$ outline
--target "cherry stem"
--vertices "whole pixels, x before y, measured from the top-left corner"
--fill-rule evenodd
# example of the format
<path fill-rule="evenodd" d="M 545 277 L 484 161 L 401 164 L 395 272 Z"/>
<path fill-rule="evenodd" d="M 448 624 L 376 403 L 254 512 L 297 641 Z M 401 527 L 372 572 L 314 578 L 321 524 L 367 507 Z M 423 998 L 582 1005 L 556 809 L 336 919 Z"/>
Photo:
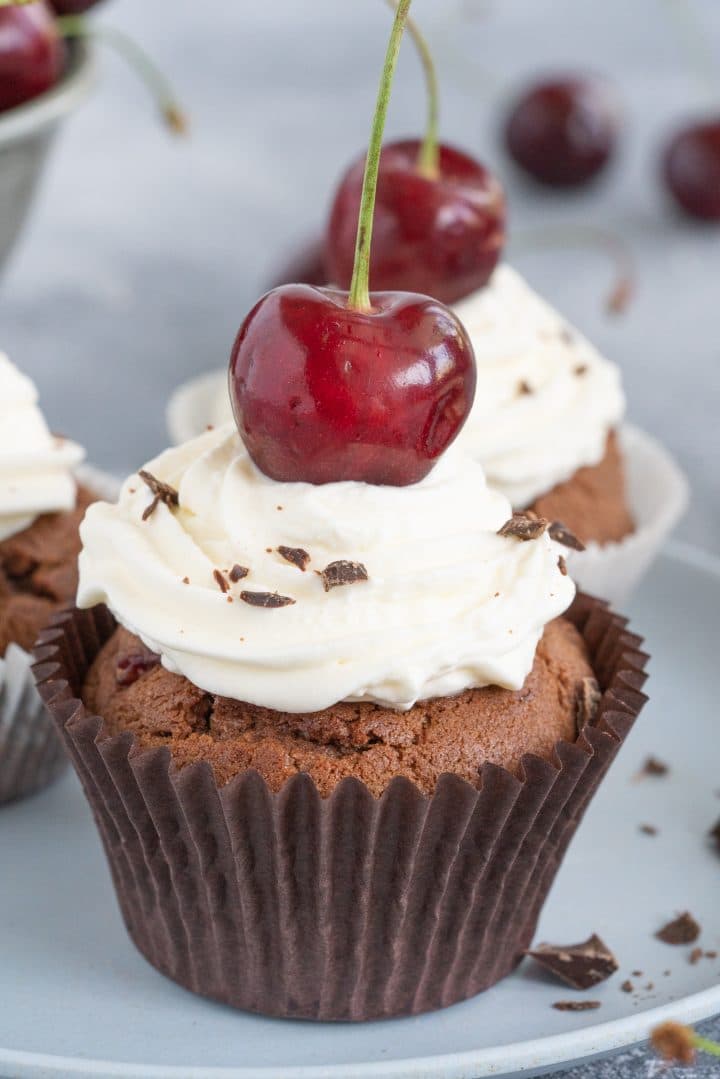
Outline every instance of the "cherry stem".
<path fill-rule="evenodd" d="M 698 1035 L 693 1032 L 692 1040 L 695 1047 L 708 1054 L 713 1056 L 720 1057 L 720 1044 L 716 1042 Z"/>
<path fill-rule="evenodd" d="M 373 122 L 364 175 L 357 234 L 354 266 L 347 305 L 358 311 L 372 311 L 369 289 L 370 252 L 371 248 L 373 223 L 381 150 L 393 80 L 411 0 L 399 0 L 384 63 Z"/>
<path fill-rule="evenodd" d="M 178 104 L 170 82 L 140 45 L 130 37 L 117 29 L 92 23 L 83 16 L 77 15 L 67 15 L 57 18 L 57 24 L 60 35 L 64 38 L 98 39 L 112 48 L 123 57 L 138 75 L 158 104 L 163 121 L 173 134 L 181 135 L 187 133 L 188 125 L 186 116 Z"/>
<path fill-rule="evenodd" d="M 664 0 L 666 8 L 674 19 L 684 42 L 689 61 L 701 81 L 707 88 L 713 100 L 717 100 L 720 83 L 717 73 L 716 63 L 706 35 L 699 21 L 697 13 L 691 5 L 691 0 Z"/>
<path fill-rule="evenodd" d="M 511 238 L 511 247 L 516 250 L 529 249 L 541 249 L 549 247 L 572 248 L 596 247 L 605 251 L 615 264 L 616 274 L 612 289 L 606 300 L 607 312 L 614 314 L 624 313 L 635 293 L 635 274 L 633 262 L 628 248 L 618 235 L 602 228 L 585 225 L 557 225 L 523 231 Z"/>
<path fill-rule="evenodd" d="M 425 134 L 418 157 L 418 171 L 430 179 L 436 179 L 439 174 L 439 87 L 435 64 L 427 41 L 414 20 L 408 16 L 406 23 L 406 28 L 414 43 L 422 66 L 426 82 L 428 105 L 428 111 Z M 397 10 L 397 0 L 388 0 L 389 5 L 393 10 Z"/>

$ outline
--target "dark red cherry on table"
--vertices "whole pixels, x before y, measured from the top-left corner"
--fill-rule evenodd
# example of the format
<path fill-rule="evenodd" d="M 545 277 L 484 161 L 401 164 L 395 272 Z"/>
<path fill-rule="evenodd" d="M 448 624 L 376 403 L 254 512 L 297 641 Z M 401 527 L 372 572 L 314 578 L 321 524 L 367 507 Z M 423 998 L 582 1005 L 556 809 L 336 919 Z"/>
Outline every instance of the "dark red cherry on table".
<path fill-rule="evenodd" d="M 44 0 L 23 6 L 0 8 L 0 111 L 11 109 L 32 99 L 50 89 L 58 80 L 62 72 L 65 52 L 63 43 L 57 31 L 53 15 Z"/>
<path fill-rule="evenodd" d="M 538 82 L 524 91 L 511 109 L 505 127 L 506 148 L 516 164 L 538 181 L 548 186 L 569 187 L 582 185 L 597 176 L 609 162 L 616 145 L 619 127 L 619 115 L 615 97 L 607 80 L 592 76 L 565 76 Z"/>
<path fill-rule="evenodd" d="M 420 140 L 405 140 L 385 145 L 381 153 L 370 267 L 370 288 L 377 291 L 393 289 L 430 295 L 446 303 L 453 303 L 486 284 L 500 258 L 505 238 L 506 207 L 502 186 L 489 170 L 466 154 L 445 145 L 440 145 L 438 176 L 426 176 L 418 167 Z M 365 159 L 364 155 L 349 168 L 340 184 L 333 203 L 326 236 L 325 265 L 328 280 L 342 288 L 349 287 L 352 273 Z"/>
<path fill-rule="evenodd" d="M 347 292 L 304 285 L 288 285 L 271 291 L 255 305 L 239 331 L 231 357 L 229 377 L 230 394 L 240 434 L 255 464 L 268 476 L 278 481 L 303 481 L 317 484 L 347 480 L 402 486 L 420 481 L 457 435 L 469 413 L 474 396 L 476 373 L 472 346 L 460 322 L 441 303 L 427 297 L 403 293 L 371 293 L 371 312 L 349 308 Z"/>
<path fill-rule="evenodd" d="M 665 152 L 663 164 L 663 171 L 665 182 L 671 194 L 682 209 L 691 216 L 706 221 L 720 221 L 720 117 L 684 127 L 671 140 Z"/>

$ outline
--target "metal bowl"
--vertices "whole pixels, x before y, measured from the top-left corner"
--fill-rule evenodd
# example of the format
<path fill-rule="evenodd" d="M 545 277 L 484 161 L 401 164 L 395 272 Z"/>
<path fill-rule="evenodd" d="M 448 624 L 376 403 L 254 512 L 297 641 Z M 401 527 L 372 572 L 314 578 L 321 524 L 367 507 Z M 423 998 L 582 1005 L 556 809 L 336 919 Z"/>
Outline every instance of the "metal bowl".
<path fill-rule="evenodd" d="M 49 91 L 27 103 L 0 114 L 0 270 L 3 267 L 18 237 L 32 202 L 50 146 L 61 121 L 85 98 L 92 84 L 93 64 L 91 50 L 85 42 L 75 41 L 69 44 L 67 65 L 61 80 Z"/>

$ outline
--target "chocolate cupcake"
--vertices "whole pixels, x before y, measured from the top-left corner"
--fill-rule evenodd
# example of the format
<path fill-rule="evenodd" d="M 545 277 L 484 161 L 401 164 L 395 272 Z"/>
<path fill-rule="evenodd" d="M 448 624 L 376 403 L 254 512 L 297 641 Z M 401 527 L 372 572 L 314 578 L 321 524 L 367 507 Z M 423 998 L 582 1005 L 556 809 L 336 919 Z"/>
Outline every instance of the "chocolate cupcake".
<path fill-rule="evenodd" d="M 63 770 L 66 762 L 65 753 L 34 686 L 29 653 L 39 633 L 55 612 L 74 598 L 77 585 L 77 559 L 80 549 L 79 524 L 92 497 L 89 491 L 77 485 L 72 473 L 83 457 L 82 449 L 68 440 L 52 436 L 37 405 L 35 386 L 12 365 L 7 357 L 0 354 L 0 804 L 42 788 Z"/>
<path fill-rule="evenodd" d="M 421 482 L 399 488 L 347 481 L 321 484 L 273 482 L 253 464 L 233 425 L 225 425 L 159 457 L 125 483 L 118 505 L 95 504 L 83 523 L 78 604 L 40 643 L 36 678 L 75 763 L 99 825 L 126 924 L 137 947 L 158 969 L 189 989 L 240 1008 L 276 1016 L 354 1020 L 408 1014 L 445 1006 L 481 991 L 513 969 L 531 940 L 540 909 L 584 809 L 642 705 L 643 657 L 636 637 L 598 601 L 578 598 L 546 521 L 514 518 L 506 496 L 487 488 L 480 464 L 453 447 Z"/>

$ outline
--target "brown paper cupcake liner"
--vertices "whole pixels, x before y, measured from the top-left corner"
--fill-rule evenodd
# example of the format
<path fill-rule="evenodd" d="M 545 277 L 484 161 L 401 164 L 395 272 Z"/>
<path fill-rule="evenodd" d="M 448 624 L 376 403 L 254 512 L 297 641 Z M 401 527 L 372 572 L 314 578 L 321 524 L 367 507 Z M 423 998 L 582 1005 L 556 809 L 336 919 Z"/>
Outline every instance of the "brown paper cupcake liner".
<path fill-rule="evenodd" d="M 35 672 L 39 688 L 71 754 L 99 827 L 127 929 L 140 952 L 161 972 L 192 991 L 244 1010 L 273 1016 L 325 1020 L 362 1020 L 414 1014 L 450 1005 L 484 990 L 513 969 L 531 942 L 539 913 L 568 845 L 593 794 L 644 703 L 645 661 L 640 639 L 601 602 L 580 595 L 569 615 L 584 635 L 602 693 L 598 710 L 573 743 L 558 741 L 552 762 L 527 754 L 520 778 L 491 763 L 481 767 L 479 788 L 445 773 L 430 798 L 405 778 L 395 778 L 379 800 L 358 780 L 347 778 L 324 800 L 307 774 L 296 775 L 276 794 L 255 771 L 246 771 L 220 789 L 207 762 L 176 770 L 167 747 L 138 751 L 133 733 L 107 736 L 102 718 L 88 714 L 79 697 L 87 669 L 116 626 L 106 608 L 65 613 L 39 642 Z"/>
<path fill-rule="evenodd" d="M 32 667 L 32 657 L 18 646 L 10 644 L 4 657 L 0 659 L 0 805 L 10 802 L 34 793 L 53 782 L 66 769 L 68 762 L 63 744 L 36 688 Z"/>

